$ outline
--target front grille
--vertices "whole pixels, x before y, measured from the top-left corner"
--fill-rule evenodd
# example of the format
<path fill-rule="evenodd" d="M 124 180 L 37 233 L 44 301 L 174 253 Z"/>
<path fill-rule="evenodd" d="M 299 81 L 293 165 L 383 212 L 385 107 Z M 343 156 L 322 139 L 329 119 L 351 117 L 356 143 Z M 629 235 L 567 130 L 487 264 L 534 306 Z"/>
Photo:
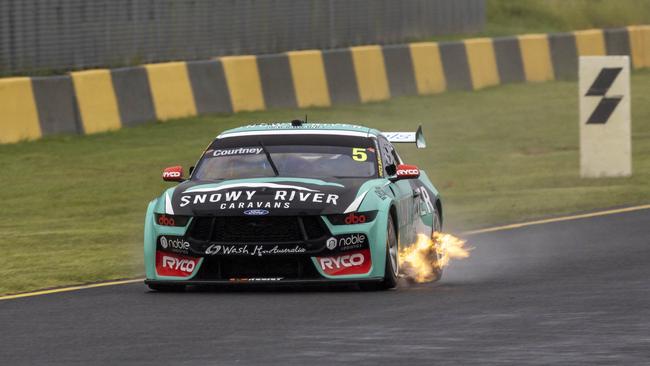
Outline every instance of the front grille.
<path fill-rule="evenodd" d="M 227 280 L 235 278 L 239 279 L 244 278 L 258 278 L 281 277 L 284 279 L 308 279 L 321 278 L 314 266 L 309 257 L 266 257 L 262 258 L 256 257 L 213 257 L 211 258 L 206 258 L 199 271 L 194 279 L 199 280 Z"/>
<path fill-rule="evenodd" d="M 211 232 L 212 228 L 212 218 L 202 218 L 198 217 L 193 220 L 190 230 L 190 237 L 191 237 L 197 240 L 203 241 L 207 241 L 210 237 Z"/>
<path fill-rule="evenodd" d="M 317 216 L 306 216 L 301 218 L 308 238 L 314 239 L 315 238 L 320 238 L 328 233 L 323 229 L 323 224 L 321 218 Z"/>
<path fill-rule="evenodd" d="M 322 238 L 328 234 L 327 230 L 319 216 L 267 216 L 263 217 L 235 216 L 220 216 L 218 217 L 195 217 L 188 232 L 189 237 L 194 240 L 227 243 L 250 243 L 254 244 L 267 243 L 297 242 Z"/>

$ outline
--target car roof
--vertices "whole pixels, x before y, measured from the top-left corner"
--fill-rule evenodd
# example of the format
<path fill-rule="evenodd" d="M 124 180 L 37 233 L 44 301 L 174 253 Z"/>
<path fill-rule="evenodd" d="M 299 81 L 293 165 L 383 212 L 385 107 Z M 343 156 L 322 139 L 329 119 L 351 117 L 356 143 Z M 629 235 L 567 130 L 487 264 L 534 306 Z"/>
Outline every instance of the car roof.
<path fill-rule="evenodd" d="M 303 123 L 298 126 L 294 126 L 289 122 L 275 122 L 271 123 L 258 123 L 227 130 L 218 135 L 216 139 L 236 136 L 257 135 L 265 135 L 272 134 L 276 135 L 291 134 L 312 134 L 335 135 L 357 136 L 364 137 L 373 137 L 382 134 L 378 130 L 359 125 L 340 123 L 323 123 L 315 122 Z"/>

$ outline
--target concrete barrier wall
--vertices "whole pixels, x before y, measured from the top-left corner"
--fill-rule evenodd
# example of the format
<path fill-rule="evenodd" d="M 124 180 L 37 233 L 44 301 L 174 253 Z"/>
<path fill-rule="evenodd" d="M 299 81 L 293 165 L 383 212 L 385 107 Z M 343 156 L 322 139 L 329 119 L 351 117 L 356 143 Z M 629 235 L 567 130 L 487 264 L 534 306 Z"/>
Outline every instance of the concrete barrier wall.
<path fill-rule="evenodd" d="M 539 82 L 554 80 L 554 70 L 551 57 L 550 46 L 548 39 L 548 35 L 544 34 L 521 35 L 518 38 L 526 81 L 531 82 Z"/>
<path fill-rule="evenodd" d="M 423 42 L 419 43 L 413 43 L 409 45 L 411 59 L 413 63 L 414 75 L 418 94 L 423 95 L 440 93 L 446 90 L 446 81 L 441 58 L 439 44 L 432 42 Z"/>
<path fill-rule="evenodd" d="M 559 33 L 555 34 L 549 35 L 549 41 L 551 54 L 551 58 L 553 65 L 555 77 L 558 80 L 576 80 L 578 73 L 578 52 L 576 38 L 573 33 Z"/>
<path fill-rule="evenodd" d="M 360 99 L 361 103 L 386 100 L 391 97 L 389 89 L 385 65 L 381 46 L 360 46 L 351 48 L 352 58 L 358 89 Z"/>
<path fill-rule="evenodd" d="M 521 55 L 521 51 L 517 37 L 501 37 L 493 40 L 493 45 L 495 52 L 500 81 L 503 83 L 512 83 L 525 82 L 525 78 L 523 62 Z"/>
<path fill-rule="evenodd" d="M 294 51 L 288 53 L 290 67 L 294 90 L 296 94 L 296 100 L 298 107 L 302 108 L 311 107 L 327 107 L 331 105 L 331 101 L 330 96 L 322 53 L 319 51 Z"/>
<path fill-rule="evenodd" d="M 65 133 L 84 133 L 80 123 L 79 112 L 75 98 L 73 85 L 71 77 L 67 76 L 47 77 L 36 77 L 31 79 L 34 99 L 37 109 L 41 131 L 43 136 L 60 134 Z"/>
<path fill-rule="evenodd" d="M 94 70 L 75 72 L 71 73 L 73 83 L 76 96 L 76 100 L 80 114 L 81 125 L 86 134 L 101 132 L 118 129 L 121 127 L 121 121 L 110 70 L 106 69 Z"/>
<path fill-rule="evenodd" d="M 264 97 L 262 91 L 262 85 L 256 56 L 233 56 L 231 57 L 225 57 L 221 59 L 224 69 L 226 81 L 232 105 L 233 112 L 261 110 L 266 108 Z"/>
<path fill-rule="evenodd" d="M 224 72 L 223 66 L 220 60 L 209 60 L 207 61 L 200 61 L 188 62 L 187 66 L 193 94 L 196 106 L 196 110 L 198 114 L 222 113 L 232 113 L 232 106 Z"/>
<path fill-rule="evenodd" d="M 30 78 L 22 77 L 0 79 L 0 122 L 0 143 L 5 143 L 38 138 L 42 136 L 42 131 L 40 126 L 38 113 Z"/>
<path fill-rule="evenodd" d="M 514 37 L 482 38 L 451 42 L 427 42 L 385 46 L 370 45 L 322 51 L 318 50 L 297 51 L 263 56 L 232 56 L 203 61 L 162 63 L 110 70 L 105 69 L 74 72 L 64 76 L 26 78 L 18 77 L 0 79 L 0 143 L 10 143 L 64 133 L 87 134 L 108 131 L 149 121 L 174 119 L 202 114 L 264 110 L 269 108 L 324 107 L 340 104 L 375 102 L 399 96 L 436 94 L 449 90 L 475 90 L 507 83 L 577 79 L 577 58 L 582 55 L 630 55 L 634 69 L 650 67 L 650 26 L 631 26 L 626 28 L 585 30 L 566 33 L 525 35 Z"/>
<path fill-rule="evenodd" d="M 471 39 L 465 41 L 465 48 L 470 71 L 473 89 L 479 89 L 500 84 L 500 79 L 497 66 L 495 52 L 492 39 L 486 38 L 480 39 Z"/>
<path fill-rule="evenodd" d="M 125 126 L 130 126 L 140 124 L 147 121 L 151 121 L 156 119 L 156 112 L 154 106 L 150 88 L 149 80 L 145 67 L 133 67 L 131 68 L 125 68 L 115 69 L 111 71 L 111 76 L 118 104 L 121 122 Z"/>

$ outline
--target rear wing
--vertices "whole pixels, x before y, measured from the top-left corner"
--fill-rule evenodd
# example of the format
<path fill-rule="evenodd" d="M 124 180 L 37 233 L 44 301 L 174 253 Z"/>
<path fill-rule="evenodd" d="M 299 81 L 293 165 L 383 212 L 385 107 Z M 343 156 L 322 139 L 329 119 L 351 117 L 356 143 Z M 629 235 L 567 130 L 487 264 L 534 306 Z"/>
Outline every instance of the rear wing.
<path fill-rule="evenodd" d="M 387 138 L 389 142 L 396 143 L 415 143 L 418 148 L 426 148 L 426 142 L 423 135 L 421 124 L 415 132 L 382 132 L 382 135 Z"/>

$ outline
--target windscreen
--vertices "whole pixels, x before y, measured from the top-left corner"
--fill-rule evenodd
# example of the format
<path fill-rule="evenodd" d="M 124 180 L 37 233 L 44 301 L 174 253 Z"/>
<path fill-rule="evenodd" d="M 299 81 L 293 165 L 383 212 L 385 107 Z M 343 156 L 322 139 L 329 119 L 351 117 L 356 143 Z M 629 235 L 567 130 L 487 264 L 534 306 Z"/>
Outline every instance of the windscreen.
<path fill-rule="evenodd" d="M 305 136 L 294 135 L 290 138 L 268 137 L 227 138 L 215 141 L 205 152 L 192 176 L 193 180 L 209 181 L 214 180 L 272 177 L 276 176 L 273 164 L 277 171 L 277 176 L 286 177 L 325 178 L 369 178 L 377 176 L 377 157 L 373 140 L 367 138 L 353 137 L 338 138 Z"/>

